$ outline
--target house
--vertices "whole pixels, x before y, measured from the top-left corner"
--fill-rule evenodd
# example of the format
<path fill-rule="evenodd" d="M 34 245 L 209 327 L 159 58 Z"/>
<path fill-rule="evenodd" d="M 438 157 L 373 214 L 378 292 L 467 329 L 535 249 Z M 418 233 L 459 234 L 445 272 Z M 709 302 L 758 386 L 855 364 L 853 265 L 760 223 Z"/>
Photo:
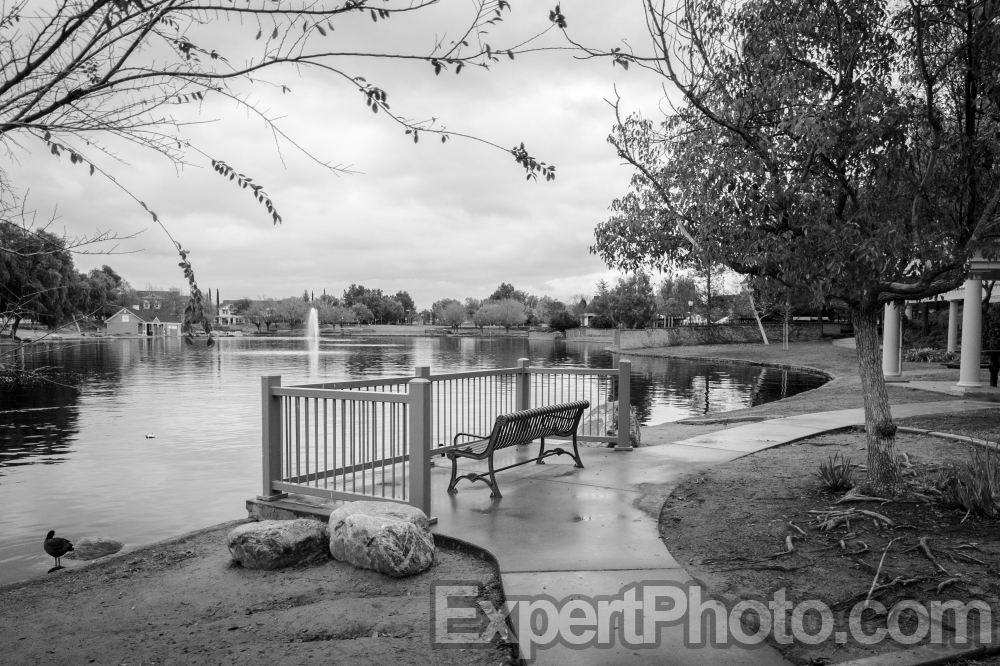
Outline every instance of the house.
<path fill-rule="evenodd" d="M 234 312 L 236 301 L 228 300 L 224 300 L 220 305 L 216 319 L 216 323 L 220 325 L 234 325 L 246 323 L 244 317 Z"/>
<path fill-rule="evenodd" d="M 174 316 L 181 315 L 187 303 L 187 296 L 181 293 L 180 289 L 172 288 L 168 290 L 147 290 L 137 291 L 136 303 L 132 304 L 132 308 L 136 313 L 141 312 L 145 317 L 152 313 L 159 315 L 164 314 Z"/>
<path fill-rule="evenodd" d="M 161 314 L 142 314 L 142 309 L 122 308 L 105 320 L 107 334 L 154 336 L 181 337 L 182 319 L 179 315 Z"/>

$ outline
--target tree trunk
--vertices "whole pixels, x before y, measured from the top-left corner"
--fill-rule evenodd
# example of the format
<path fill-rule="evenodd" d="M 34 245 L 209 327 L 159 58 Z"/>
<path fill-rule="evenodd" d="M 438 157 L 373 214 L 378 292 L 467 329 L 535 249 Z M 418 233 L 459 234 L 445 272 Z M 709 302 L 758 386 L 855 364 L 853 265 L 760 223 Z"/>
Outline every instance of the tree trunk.
<path fill-rule="evenodd" d="M 11 328 L 11 340 L 15 340 L 17 331 L 21 320 L 21 316 L 14 316 Z"/>
<path fill-rule="evenodd" d="M 895 449 L 896 427 L 892 419 L 884 377 L 881 366 L 880 339 L 877 326 L 880 304 L 864 305 L 851 311 L 855 331 L 865 413 L 868 477 L 861 490 L 863 494 L 889 498 L 896 496 L 902 488 L 901 470 Z"/>

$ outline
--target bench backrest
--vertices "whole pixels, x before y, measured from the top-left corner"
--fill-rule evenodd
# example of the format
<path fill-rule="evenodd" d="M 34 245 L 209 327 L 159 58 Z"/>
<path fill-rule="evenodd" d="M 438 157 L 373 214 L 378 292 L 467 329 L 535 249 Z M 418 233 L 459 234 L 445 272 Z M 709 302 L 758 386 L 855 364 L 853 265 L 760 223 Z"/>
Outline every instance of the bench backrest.
<path fill-rule="evenodd" d="M 571 437 L 576 431 L 584 411 L 591 405 L 588 401 L 576 401 L 515 412 L 498 416 L 491 433 L 487 450 L 495 450 L 530 442 L 542 437 Z"/>

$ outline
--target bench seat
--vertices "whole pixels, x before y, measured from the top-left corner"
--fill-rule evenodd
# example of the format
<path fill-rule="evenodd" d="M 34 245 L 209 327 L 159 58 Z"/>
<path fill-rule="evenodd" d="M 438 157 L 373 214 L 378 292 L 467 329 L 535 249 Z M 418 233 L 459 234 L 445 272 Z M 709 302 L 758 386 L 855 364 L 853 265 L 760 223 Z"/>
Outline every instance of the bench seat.
<path fill-rule="evenodd" d="M 589 401 L 576 401 L 520 411 L 498 416 L 489 435 L 462 433 L 456 434 L 452 442 L 456 447 L 446 453 L 452 464 L 452 473 L 448 493 L 457 493 L 456 486 L 459 480 L 482 481 L 491 488 L 491 497 L 497 498 L 502 497 L 495 478 L 496 472 L 532 462 L 543 464 L 544 458 L 556 455 L 569 455 L 574 459 L 576 468 L 584 468 L 579 455 L 576 431 L 583 414 L 590 405 Z M 539 455 L 533 458 L 500 468 L 494 468 L 494 453 L 504 448 L 532 442 L 540 439 Z M 488 473 L 474 473 L 458 476 L 458 458 L 488 461 Z M 571 438 L 573 447 L 572 453 L 559 447 L 545 451 L 545 437 Z M 459 446 L 459 438 L 472 438 L 463 445 Z"/>

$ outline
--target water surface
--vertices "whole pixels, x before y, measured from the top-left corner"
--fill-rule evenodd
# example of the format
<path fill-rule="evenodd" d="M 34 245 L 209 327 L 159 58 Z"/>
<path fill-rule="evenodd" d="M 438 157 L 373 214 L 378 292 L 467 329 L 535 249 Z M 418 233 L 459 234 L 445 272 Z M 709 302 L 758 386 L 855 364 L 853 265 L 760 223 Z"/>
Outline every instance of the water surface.
<path fill-rule="evenodd" d="M 528 341 L 524 338 L 417 338 L 323 338 L 314 354 L 304 339 L 223 338 L 215 348 L 184 346 L 179 339 L 110 339 L 43 344 L 24 352 L 21 360 L 28 369 L 51 368 L 51 382 L 0 383 L 0 570 L 0 584 L 43 573 L 53 564 L 41 549 L 44 536 L 50 528 L 70 539 L 91 535 L 108 535 L 137 546 L 246 515 L 244 501 L 260 492 L 260 375 L 281 375 L 283 384 L 390 376 L 411 375 L 415 366 L 430 366 L 434 373 L 515 366 L 518 358 L 529 357 L 534 365 L 610 368 L 618 361 L 599 344 Z M 775 400 L 822 384 L 824 379 L 814 375 L 751 366 L 633 357 L 632 402 L 644 424 L 664 423 L 693 415 L 731 410 Z"/>

